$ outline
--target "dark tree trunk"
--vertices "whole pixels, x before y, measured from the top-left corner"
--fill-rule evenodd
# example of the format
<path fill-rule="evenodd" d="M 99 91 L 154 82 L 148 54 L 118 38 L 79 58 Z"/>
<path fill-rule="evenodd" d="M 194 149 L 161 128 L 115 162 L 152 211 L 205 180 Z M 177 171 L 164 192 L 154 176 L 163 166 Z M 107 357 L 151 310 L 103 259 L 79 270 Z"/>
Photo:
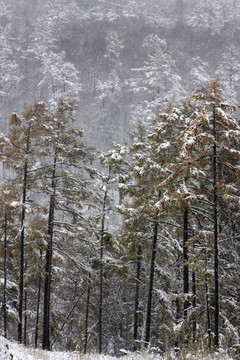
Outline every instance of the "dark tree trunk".
<path fill-rule="evenodd" d="M 52 190 L 53 192 L 50 197 L 49 213 L 48 228 L 48 233 L 49 239 L 46 251 L 46 255 L 45 259 L 46 259 L 45 271 L 44 294 L 44 299 L 43 320 L 43 333 L 42 348 L 45 350 L 50 350 L 50 312 L 51 290 L 52 264 L 52 255 L 53 237 L 54 223 L 53 225 L 54 217 L 55 204 L 56 182 L 56 156 L 54 159 L 52 178 Z"/>
<path fill-rule="evenodd" d="M 41 291 L 41 283 L 42 279 L 41 277 L 41 273 L 39 274 L 38 283 L 38 292 L 37 301 L 36 318 L 35 335 L 35 347 L 36 349 L 38 345 L 39 327 L 39 317 L 40 309 Z M 42 250 L 40 250 L 40 262 L 42 259 Z"/>
<path fill-rule="evenodd" d="M 135 300 L 134 319 L 134 343 L 133 350 L 136 351 L 139 347 L 138 343 L 137 345 L 138 337 L 138 330 L 139 320 L 138 322 L 139 316 L 139 297 L 140 291 L 141 271 L 141 261 L 142 249 L 140 245 L 139 244 L 137 249 L 136 274 L 136 281 L 135 296 Z"/>
<path fill-rule="evenodd" d="M 18 342 L 22 344 L 22 325 L 23 305 L 23 301 L 24 281 L 24 228 L 25 212 L 25 208 L 23 208 L 22 213 L 22 217 L 21 226 L 22 226 L 20 242 L 20 271 L 19 290 L 19 294 L 18 313 L 18 318 L 19 316 L 18 325 Z M 25 201 L 25 197 L 24 195 L 23 204 Z"/>
<path fill-rule="evenodd" d="M 88 353 L 87 352 L 88 338 L 88 333 L 89 329 L 88 325 L 89 317 L 89 312 L 90 298 L 91 282 L 90 277 L 91 277 L 89 273 L 89 275 L 88 286 L 87 291 L 86 312 L 85 323 L 84 343 L 84 354 Z"/>
<path fill-rule="evenodd" d="M 103 300 L 103 256 L 104 236 L 104 217 L 102 220 L 101 236 L 100 243 L 100 265 L 99 284 L 99 352 L 101 355 L 102 351 L 102 320 Z"/>
<path fill-rule="evenodd" d="M 52 253 L 52 243 L 49 243 L 46 250 L 46 261 L 45 272 L 44 293 L 44 303 L 43 324 L 43 339 L 42 348 L 45 350 L 50 350 L 50 295 L 51 277 L 51 273 Z"/>
<path fill-rule="evenodd" d="M 176 323 L 179 323 L 180 319 L 181 317 L 182 319 L 181 310 L 180 301 L 178 297 L 178 293 L 176 293 L 176 298 L 177 296 L 176 300 L 175 305 L 176 303 Z M 176 354 L 178 351 L 179 353 L 180 348 L 179 347 L 179 341 L 178 337 L 175 337 L 174 346 Z"/>
<path fill-rule="evenodd" d="M 101 355 L 102 351 L 102 321 L 103 301 L 103 252 L 104 244 L 105 224 L 105 212 L 107 195 L 107 191 L 106 190 L 104 196 L 103 209 L 103 213 L 101 225 L 100 245 L 100 265 L 99 284 L 99 352 Z"/>
<path fill-rule="evenodd" d="M 183 289 L 184 295 L 188 294 L 189 292 L 189 275 L 188 256 L 188 208 L 186 208 L 184 212 L 183 219 Z M 188 310 L 189 306 L 189 301 L 185 299 L 184 302 L 184 319 L 188 318 L 187 317 Z"/>
<path fill-rule="evenodd" d="M 5 211 L 4 228 L 4 277 L 3 296 L 3 311 L 4 333 L 4 337 L 7 338 L 7 301 L 6 297 L 7 281 L 7 214 Z"/>
<path fill-rule="evenodd" d="M 26 347 L 27 341 L 27 287 L 25 283 L 24 298 L 24 331 L 23 342 Z M 25 262 L 25 273 L 27 270 L 27 259 Z"/>
<path fill-rule="evenodd" d="M 26 199 L 27 189 L 28 167 L 28 162 L 26 161 L 24 166 L 23 183 L 22 204 L 23 204 L 22 208 L 21 221 L 20 247 L 20 268 L 19 291 L 18 315 L 19 319 L 18 320 L 18 342 L 22 344 L 22 331 L 23 323 L 22 325 L 23 315 L 23 305 L 24 283 L 24 260 L 25 232 L 25 209 Z M 28 155 L 30 146 L 30 127 L 29 125 L 28 130 L 26 142 L 26 155 Z"/>
<path fill-rule="evenodd" d="M 215 347 L 219 347 L 219 285 L 218 262 L 218 206 L 217 183 L 217 147 L 216 143 L 217 139 L 216 130 L 216 121 L 215 106 L 213 112 L 213 134 L 215 142 L 213 146 L 213 207 L 214 229 L 214 280 L 215 284 L 214 305 L 215 310 L 214 315 L 215 324 L 214 333 L 214 343 Z"/>
<path fill-rule="evenodd" d="M 50 350 L 50 291 L 51 283 L 52 261 L 52 247 L 53 231 L 54 230 L 50 229 L 53 226 L 49 226 L 49 231 L 50 240 L 47 246 L 45 259 L 46 259 L 45 271 L 44 292 L 44 299 L 43 320 L 43 337 L 42 348 L 45 350 Z M 49 216 L 52 220 L 53 218 L 53 197 L 51 196 L 50 212 Z"/>
<path fill-rule="evenodd" d="M 193 342 L 196 342 L 197 324 L 196 321 L 196 317 L 195 310 L 197 306 L 197 296 L 196 279 L 196 274 L 194 270 L 192 272 L 192 286 L 193 300 L 192 304 L 194 313 L 193 318 L 192 330 L 193 332 Z M 194 251 L 195 245 L 193 241 L 193 253 Z"/>
<path fill-rule="evenodd" d="M 209 289 L 208 278 L 208 258 L 207 249 L 205 249 L 205 288 L 206 306 L 207 324 L 208 342 L 208 347 L 211 348 L 211 342 L 212 344 L 211 335 L 211 318 L 210 299 Z"/>
<path fill-rule="evenodd" d="M 102 351 L 102 321 L 103 301 L 103 259 L 104 245 L 105 225 L 105 217 L 106 207 L 108 192 L 108 186 L 110 178 L 111 172 L 111 166 L 109 166 L 109 172 L 107 181 L 106 185 L 106 189 L 104 193 L 103 205 L 102 212 L 101 231 L 100 234 L 100 263 L 99 284 L 99 335 L 99 352 L 101 355 Z"/>
<path fill-rule="evenodd" d="M 195 271 L 192 271 L 192 286 L 193 300 L 192 304 L 194 311 L 196 308 L 196 276 Z M 196 329 L 197 331 L 196 322 L 196 316 L 194 312 L 194 314 L 192 327 L 193 333 L 193 342 L 197 341 L 196 340 Z"/>
<path fill-rule="evenodd" d="M 158 220 L 156 217 L 154 221 L 153 237 L 152 248 L 151 263 L 149 281 L 148 297 L 147 308 L 146 322 L 145 339 L 145 347 L 147 347 L 148 346 L 150 342 L 151 324 L 152 307 L 153 287 L 154 278 L 155 264 L 156 255 L 157 247 L 158 226 Z"/>

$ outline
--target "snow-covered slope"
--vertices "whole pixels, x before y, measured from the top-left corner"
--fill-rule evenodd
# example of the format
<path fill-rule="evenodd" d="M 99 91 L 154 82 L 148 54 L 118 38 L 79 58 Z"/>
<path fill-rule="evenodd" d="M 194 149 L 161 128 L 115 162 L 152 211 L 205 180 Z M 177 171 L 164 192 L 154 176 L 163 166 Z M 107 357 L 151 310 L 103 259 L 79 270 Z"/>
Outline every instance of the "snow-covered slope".
<path fill-rule="evenodd" d="M 0 360 L 115 360 L 120 359 L 106 355 L 83 355 L 78 352 L 57 352 L 55 351 L 51 352 L 43 351 L 39 349 L 26 348 L 22 345 L 8 341 L 4 337 L 0 336 Z M 193 354 L 185 354 L 185 356 L 177 359 L 182 360 L 232 360 L 234 359 L 221 352 L 209 355 L 204 355 L 199 353 Z M 139 354 L 133 353 L 135 354 L 124 355 L 120 360 L 174 360 L 176 359 L 174 355 L 165 357 L 160 356 L 160 355 L 144 353 Z"/>

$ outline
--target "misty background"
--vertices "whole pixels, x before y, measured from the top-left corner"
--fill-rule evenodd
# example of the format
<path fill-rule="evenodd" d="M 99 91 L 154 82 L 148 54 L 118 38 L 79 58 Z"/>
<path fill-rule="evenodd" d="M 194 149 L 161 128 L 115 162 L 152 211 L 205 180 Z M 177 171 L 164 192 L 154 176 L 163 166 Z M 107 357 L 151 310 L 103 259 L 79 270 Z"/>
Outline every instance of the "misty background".
<path fill-rule="evenodd" d="M 192 92 L 203 90 L 211 79 L 219 76 L 224 87 L 224 99 L 238 106 L 240 58 L 240 2 L 235 0 L 196 1 L 192 0 L 68 0 L 17 0 L 0 0 L 0 99 L 1 103 L 0 122 L 0 131 L 7 133 L 8 123 L 11 112 L 21 112 L 36 101 L 42 99 L 47 101 L 49 108 L 54 109 L 60 97 L 75 99 L 79 106 L 76 116 L 78 123 L 84 127 L 87 141 L 94 147 L 109 148 L 112 141 L 123 142 L 139 120 L 144 121 L 151 118 L 169 102 L 177 103 Z"/>

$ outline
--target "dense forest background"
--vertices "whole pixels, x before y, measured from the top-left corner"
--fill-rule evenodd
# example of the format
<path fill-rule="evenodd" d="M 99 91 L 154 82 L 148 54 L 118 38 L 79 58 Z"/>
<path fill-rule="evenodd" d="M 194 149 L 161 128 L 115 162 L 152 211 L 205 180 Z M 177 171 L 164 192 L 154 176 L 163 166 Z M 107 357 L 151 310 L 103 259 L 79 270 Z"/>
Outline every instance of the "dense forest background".
<path fill-rule="evenodd" d="M 239 324 L 240 308 L 239 287 L 239 164 L 240 156 L 238 111 L 240 86 L 240 4 L 237 0 L 194 1 L 188 0 L 148 1 L 142 0 L 94 1 L 0 0 L 0 113 L 1 203 L 1 281 L 2 300 L 1 327 L 3 335 L 36 347 L 105 352 L 118 355 L 122 348 L 133 351 L 145 348 L 161 353 L 174 348 L 177 352 L 187 347 L 217 348 L 221 346 L 237 353 L 239 349 Z"/>
<path fill-rule="evenodd" d="M 127 136 L 134 123 L 147 116 L 152 117 L 152 111 L 168 102 L 176 102 L 205 85 L 210 78 L 220 77 L 232 99 L 236 101 L 239 88 L 239 1 L 205 1 L 199 2 L 182 0 L 170 1 L 127 1 L 52 1 L 34 1 L 1 1 L 1 74 L 0 79 L 1 101 L 1 131 L 7 131 L 9 115 L 12 111 L 21 111 L 36 100 L 43 99 L 53 104 L 56 99 L 62 95 L 77 99 L 79 105 L 78 118 L 79 123 L 86 128 L 86 135 L 95 147 L 109 147 L 112 140 L 119 140 Z"/>

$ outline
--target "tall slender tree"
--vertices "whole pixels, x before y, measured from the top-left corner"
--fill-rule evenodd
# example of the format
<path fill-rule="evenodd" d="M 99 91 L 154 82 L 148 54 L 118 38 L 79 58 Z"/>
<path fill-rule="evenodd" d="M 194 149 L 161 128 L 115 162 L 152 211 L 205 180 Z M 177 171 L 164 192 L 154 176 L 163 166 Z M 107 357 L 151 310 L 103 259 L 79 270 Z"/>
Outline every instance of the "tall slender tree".
<path fill-rule="evenodd" d="M 220 300 L 219 273 L 219 239 L 221 235 L 220 229 L 222 228 L 220 221 L 220 204 L 230 197 L 233 202 L 237 201 L 239 195 L 236 186 L 236 180 L 237 164 L 239 160 L 238 141 L 239 127 L 238 123 L 231 113 L 233 108 L 221 102 L 221 92 L 218 80 L 211 82 L 208 93 L 196 95 L 197 105 L 198 112 L 180 136 L 182 142 L 181 153 L 189 162 L 188 166 L 192 164 L 196 164 L 200 167 L 201 171 L 211 171 L 212 177 L 212 191 L 208 192 L 207 196 L 212 215 L 213 226 L 212 230 L 214 251 L 213 255 L 214 271 L 214 346 L 219 347 L 219 329 L 220 309 L 219 304 Z M 221 215 L 221 222 L 224 218 Z"/>
<path fill-rule="evenodd" d="M 92 168 L 86 164 L 92 160 L 92 153 L 81 140 L 83 133 L 83 128 L 77 128 L 73 127 L 75 106 L 73 102 L 69 101 L 59 100 L 58 107 L 56 113 L 51 117 L 52 122 L 47 125 L 51 135 L 41 140 L 43 145 L 44 141 L 52 149 L 51 156 L 51 164 L 42 169 L 44 175 L 43 189 L 49 197 L 48 208 L 48 235 L 45 259 L 44 294 L 43 337 L 43 341 L 42 345 L 43 349 L 50 349 L 51 345 L 50 337 L 51 317 L 51 286 L 53 270 L 53 246 L 61 232 L 56 229 L 66 228 L 65 232 L 69 233 L 70 226 L 69 222 L 71 218 L 77 219 L 76 224 L 76 232 L 80 222 L 83 218 L 82 213 L 84 206 L 92 207 L 90 199 L 94 197 L 93 189 L 88 185 L 89 179 L 89 174 L 93 174 Z M 72 234 L 75 232 L 72 227 Z M 65 222 L 60 220 L 65 218 Z M 72 193 L 69 189 L 73 189 Z"/>
<path fill-rule="evenodd" d="M 1 154 L 1 158 L 5 166 L 16 171 L 16 179 L 14 179 L 14 184 L 17 188 L 20 181 L 21 204 L 20 227 L 20 240 L 19 251 L 20 255 L 19 282 L 19 290 L 18 313 L 19 320 L 18 325 L 18 341 L 22 343 L 23 316 L 24 277 L 25 247 L 26 209 L 29 205 L 27 197 L 28 197 L 28 192 L 31 187 L 31 182 L 34 180 L 29 177 L 29 171 L 31 167 L 35 166 L 39 156 L 38 149 L 35 145 L 36 138 L 39 136 L 42 130 L 41 122 L 47 118 L 47 110 L 44 102 L 36 102 L 34 105 L 26 109 L 21 115 L 14 113 L 11 115 L 9 127 L 9 139 L 7 139 L 2 143 Z"/>

